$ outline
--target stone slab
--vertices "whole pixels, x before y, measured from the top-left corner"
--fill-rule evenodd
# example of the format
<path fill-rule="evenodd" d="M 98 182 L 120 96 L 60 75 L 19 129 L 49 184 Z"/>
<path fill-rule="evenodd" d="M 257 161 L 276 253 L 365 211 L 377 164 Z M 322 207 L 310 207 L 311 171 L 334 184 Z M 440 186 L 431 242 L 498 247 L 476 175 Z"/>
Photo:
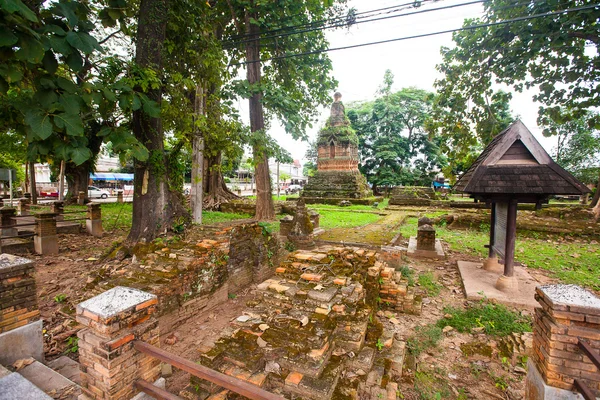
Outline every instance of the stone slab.
<path fill-rule="evenodd" d="M 13 373 L 0 379 L 0 400 L 52 400 L 52 397 L 49 396 L 21 375 L 17 373 Z"/>
<path fill-rule="evenodd" d="M 337 293 L 338 289 L 335 287 L 331 287 L 327 289 L 322 291 L 314 290 L 309 290 L 308 293 L 308 298 L 318 301 L 324 302 L 326 303 L 330 302 Z"/>
<path fill-rule="evenodd" d="M 540 287 L 540 290 L 555 304 L 571 305 L 581 307 L 600 308 L 600 298 L 599 298 L 589 291 L 577 285 L 557 284 L 559 285 L 545 285 Z"/>
<path fill-rule="evenodd" d="M 85 309 L 102 318 L 107 318 L 120 313 L 132 307 L 150 300 L 158 298 L 157 296 L 140 290 L 121 286 L 117 286 L 99 295 L 81 303 L 76 307 Z"/>
<path fill-rule="evenodd" d="M 421 250 L 417 249 L 417 242 L 416 237 L 410 237 L 409 242 L 407 253 L 408 256 L 418 258 L 444 258 L 445 254 L 443 248 L 439 239 L 435 239 L 435 251 L 431 250 Z"/>
<path fill-rule="evenodd" d="M 56 393 L 60 393 L 71 387 L 76 387 L 79 389 L 76 384 L 62 375 L 52 369 L 37 361 L 36 361 L 17 372 L 43 391 L 47 393 L 53 392 Z"/>
<path fill-rule="evenodd" d="M 155 398 L 145 393 L 141 392 L 140 392 L 131 399 L 132 400 L 154 400 Z M 162 389 L 166 389 L 166 381 L 164 377 L 161 377 L 154 382 L 154 386 L 155 386 Z"/>
<path fill-rule="evenodd" d="M 544 381 L 543 378 L 535 366 L 535 365 L 530 358 L 527 363 L 528 369 L 525 385 L 525 400 L 584 400 L 584 398 L 581 394 L 563 389 L 558 388 L 547 385 Z"/>
<path fill-rule="evenodd" d="M 28 259 L 10 254 L 2 253 L 4 254 L 0 254 L 0 271 L 7 272 L 11 271 L 16 268 L 22 268 L 30 265 L 34 262 Z"/>
<path fill-rule="evenodd" d="M 37 360 L 43 362 L 44 358 L 42 330 L 43 325 L 41 319 L 21 327 L 0 334 L 0 364 L 9 365 L 20 359 L 32 357 Z"/>
<path fill-rule="evenodd" d="M 70 358 L 66 356 L 62 356 L 54 360 L 47 362 L 48 367 L 59 373 L 71 381 L 78 384 L 80 383 L 80 370 L 79 363 Z"/>
<path fill-rule="evenodd" d="M 522 267 L 514 267 L 515 276 L 518 282 L 519 287 L 517 293 L 505 293 L 495 288 L 495 285 L 500 275 L 496 272 L 483 270 L 481 263 L 462 261 L 457 261 L 458 266 L 466 298 L 470 300 L 479 300 L 484 298 L 493 299 L 503 304 L 511 306 L 525 308 L 533 310 L 538 304 L 534 297 L 536 287 L 539 283 Z"/>

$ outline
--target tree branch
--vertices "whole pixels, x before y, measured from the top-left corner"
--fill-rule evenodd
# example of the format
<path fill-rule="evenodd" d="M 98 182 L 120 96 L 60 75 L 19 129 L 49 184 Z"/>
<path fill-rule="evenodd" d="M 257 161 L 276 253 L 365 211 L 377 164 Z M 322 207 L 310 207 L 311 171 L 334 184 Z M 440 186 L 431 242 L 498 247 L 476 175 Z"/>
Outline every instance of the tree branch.
<path fill-rule="evenodd" d="M 579 38 L 587 40 L 597 44 L 600 44 L 600 36 L 596 34 L 587 33 L 583 32 L 569 32 L 568 35 L 570 37 Z"/>
<path fill-rule="evenodd" d="M 99 44 L 104 44 L 106 42 L 115 35 L 121 32 L 121 29 L 118 30 L 110 34 L 105 38 L 100 41 L 99 40 Z"/>

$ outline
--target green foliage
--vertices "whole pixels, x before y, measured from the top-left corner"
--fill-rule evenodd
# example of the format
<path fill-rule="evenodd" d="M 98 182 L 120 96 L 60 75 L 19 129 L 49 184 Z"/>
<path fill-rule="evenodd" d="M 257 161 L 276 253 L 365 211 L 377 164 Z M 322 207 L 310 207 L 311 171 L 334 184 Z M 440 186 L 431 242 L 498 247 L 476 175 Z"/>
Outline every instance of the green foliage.
<path fill-rule="evenodd" d="M 394 78 L 388 70 L 384 78 L 384 89 L 380 90 L 380 96 L 373 101 L 355 103 L 348 105 L 348 117 L 358 136 L 361 163 L 359 167 L 361 171 L 374 186 L 379 187 L 415 184 L 430 186 L 435 170 L 446 164 L 439 151 L 439 138 L 434 136 L 428 137 L 424 131 L 425 122 L 430 115 L 432 93 L 412 87 L 392 93 L 390 88 Z"/>
<path fill-rule="evenodd" d="M 347 228 L 363 226 L 377 221 L 383 218 L 379 215 L 367 213 L 357 213 L 338 211 L 320 210 L 320 219 L 319 224 L 321 228 L 326 229 L 345 227 Z"/>
<path fill-rule="evenodd" d="M 460 332 L 472 332 L 473 328 L 483 327 L 486 334 L 497 336 L 504 336 L 513 333 L 531 332 L 532 328 L 532 322 L 530 317 L 523 316 L 518 312 L 510 310 L 506 306 L 499 304 L 491 304 L 483 301 L 469 306 L 465 310 L 448 307 L 443 311 L 447 314 L 451 314 L 453 317 L 444 318 L 437 322 L 437 326 L 441 328 L 447 326 L 451 326 Z"/>
<path fill-rule="evenodd" d="M 288 242 L 285 242 L 284 247 L 288 252 L 294 252 L 296 249 L 296 247 L 294 243 L 290 241 L 286 241 Z"/>
<path fill-rule="evenodd" d="M 411 337 L 407 340 L 407 349 L 414 357 L 418 357 L 422 352 L 427 351 L 437 346 L 437 343 L 442 339 L 442 328 L 436 325 L 429 324 L 424 326 L 415 328 L 415 335 Z"/>
<path fill-rule="evenodd" d="M 486 131 L 492 135 L 501 129 L 505 122 L 506 108 L 500 104 L 506 102 L 510 95 L 495 93 L 492 88 L 502 83 L 519 92 L 525 89 L 534 89 L 533 100 L 541 103 L 538 121 L 539 125 L 548 125 L 549 119 L 561 125 L 569 120 L 585 117 L 590 127 L 600 127 L 600 116 L 587 112 L 599 105 L 598 69 L 600 41 L 597 28 L 597 9 L 591 8 L 574 12 L 560 12 L 554 15 L 461 31 L 453 34 L 455 48 L 442 48 L 443 63 L 437 68 L 445 77 L 435 84 L 440 93 L 440 107 L 443 111 L 436 117 L 436 124 L 448 134 L 454 160 L 469 165 L 464 160 L 478 140 L 470 131 L 470 124 L 479 125 L 483 123 L 494 128 L 476 129 L 482 145 L 487 142 L 481 135 Z M 464 26 L 475 25 L 554 12 L 583 5 L 574 1 L 529 3 L 515 4 L 506 0 L 493 0 L 484 4 L 485 13 L 484 17 L 465 20 Z M 495 100 L 501 102 L 495 106 Z"/>
<path fill-rule="evenodd" d="M 408 281 L 408 285 L 410 286 L 414 286 L 415 282 L 414 281 L 414 271 L 407 265 L 403 266 L 402 266 L 400 270 L 402 277 Z"/>
<path fill-rule="evenodd" d="M 77 353 L 79 348 L 78 345 L 79 337 L 75 336 L 71 336 L 66 339 L 66 348 L 65 352 L 68 353 Z"/>
<path fill-rule="evenodd" d="M 450 398 L 452 397 L 452 392 L 445 379 L 440 376 L 442 371 L 436 371 L 440 373 L 435 373 L 428 371 L 417 371 L 415 374 L 415 378 L 414 387 L 421 400 L 440 400 Z"/>
<path fill-rule="evenodd" d="M 435 296 L 439 295 L 442 286 L 438 283 L 433 273 L 429 271 L 418 275 L 418 282 L 421 288 L 426 290 L 428 296 Z"/>
<path fill-rule="evenodd" d="M 375 344 L 375 345 L 379 352 L 380 351 L 383 349 L 384 345 L 384 343 L 380 340 L 382 339 L 378 338 L 376 343 Z"/>
<path fill-rule="evenodd" d="M 54 301 L 57 303 L 64 303 L 67 298 L 67 295 L 65 294 L 60 294 L 54 297 Z"/>

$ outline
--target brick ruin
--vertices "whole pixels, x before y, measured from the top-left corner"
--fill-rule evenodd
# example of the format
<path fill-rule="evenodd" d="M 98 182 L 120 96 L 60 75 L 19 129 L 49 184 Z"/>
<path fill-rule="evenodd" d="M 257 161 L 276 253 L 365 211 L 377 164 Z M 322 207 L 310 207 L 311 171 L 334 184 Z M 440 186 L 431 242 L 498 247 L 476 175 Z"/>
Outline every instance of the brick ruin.
<path fill-rule="evenodd" d="M 388 205 L 409 206 L 424 206 L 431 205 L 432 200 L 436 199 L 435 191 L 430 187 L 403 186 L 405 187 L 395 187 L 392 191 Z"/>
<path fill-rule="evenodd" d="M 579 395 L 573 394 L 576 379 L 582 381 L 596 396 L 600 396 L 600 371 L 578 345 L 579 340 L 585 341 L 597 355 L 600 349 L 600 299 L 584 289 L 575 285 L 547 285 L 537 287 L 535 296 L 541 307 L 536 307 L 533 331 L 533 353 L 528 362 L 528 371 L 526 388 L 528 400 L 553 399 L 577 399 Z"/>
<path fill-rule="evenodd" d="M 335 93 L 330 116 L 326 123 L 324 128 L 320 130 L 317 141 L 317 170 L 314 176 L 310 177 L 307 184 L 303 190 L 302 195 L 309 203 L 320 198 L 353 199 L 358 199 L 372 196 L 364 176 L 358 171 L 358 137 L 351 127 L 350 122 L 346 116 L 340 93 Z"/>
<path fill-rule="evenodd" d="M 288 397 L 298 397 L 321 400 L 339 396 L 351 398 L 396 398 L 397 382 L 401 375 L 404 358 L 404 342 L 394 340 L 393 330 L 377 318 L 376 313 L 379 307 L 420 314 L 421 300 L 394 269 L 379 261 L 375 252 L 362 249 L 335 247 L 323 247 L 313 251 L 299 251 L 292 254 L 276 268 L 276 275 L 258 285 L 255 299 L 248 302 L 246 311 L 232 323 L 232 332 L 218 340 L 213 348 L 204 348 L 200 363 L 210 368 L 252 383 L 269 391 Z M 192 377 L 192 382 L 184 394 L 186 398 L 226 399 L 231 393 L 207 381 Z"/>

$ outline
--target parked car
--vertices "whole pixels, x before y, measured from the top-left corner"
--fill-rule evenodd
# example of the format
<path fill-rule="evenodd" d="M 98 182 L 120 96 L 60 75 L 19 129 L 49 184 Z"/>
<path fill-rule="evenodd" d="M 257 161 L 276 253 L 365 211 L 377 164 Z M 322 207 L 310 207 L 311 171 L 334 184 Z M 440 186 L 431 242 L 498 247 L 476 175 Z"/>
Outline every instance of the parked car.
<path fill-rule="evenodd" d="M 106 199 L 110 195 L 108 191 L 103 189 L 98 188 L 94 186 L 88 186 L 88 198 L 99 198 Z"/>
<path fill-rule="evenodd" d="M 292 184 L 285 189 L 285 193 L 288 194 L 292 194 L 300 192 L 302 189 L 302 185 Z"/>
<path fill-rule="evenodd" d="M 53 188 L 49 188 L 41 191 L 40 192 L 40 197 L 47 197 L 58 198 L 58 189 Z"/>

